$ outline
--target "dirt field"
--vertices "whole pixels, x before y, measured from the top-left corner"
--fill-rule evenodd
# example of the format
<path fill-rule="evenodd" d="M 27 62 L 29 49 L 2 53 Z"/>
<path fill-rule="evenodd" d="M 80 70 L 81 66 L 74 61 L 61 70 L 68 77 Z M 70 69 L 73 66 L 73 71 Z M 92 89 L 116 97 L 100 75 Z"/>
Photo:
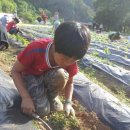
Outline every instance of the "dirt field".
<path fill-rule="evenodd" d="M 75 99 L 74 102 L 74 107 L 76 111 L 76 116 L 80 125 L 76 128 L 73 128 L 73 130 L 112 130 L 110 128 L 106 126 L 97 118 L 96 114 L 92 112 L 88 112 L 84 110 L 81 110 L 80 112 L 79 106 L 80 106 L 78 102 Z M 0 69 L 4 70 L 6 73 L 10 75 L 10 71 L 14 62 L 15 62 L 16 56 L 17 53 L 23 49 L 18 49 L 17 47 L 13 46 L 14 47 L 10 47 L 8 50 L 2 51 L 0 53 Z M 65 128 L 60 129 L 56 127 L 59 127 L 55 125 L 56 126 L 51 125 L 51 122 L 49 123 L 51 127 L 55 130 L 72 130 L 71 128 L 66 128 L 64 129 Z M 45 130 L 45 128 L 41 127 L 40 127 L 37 129 Z"/>

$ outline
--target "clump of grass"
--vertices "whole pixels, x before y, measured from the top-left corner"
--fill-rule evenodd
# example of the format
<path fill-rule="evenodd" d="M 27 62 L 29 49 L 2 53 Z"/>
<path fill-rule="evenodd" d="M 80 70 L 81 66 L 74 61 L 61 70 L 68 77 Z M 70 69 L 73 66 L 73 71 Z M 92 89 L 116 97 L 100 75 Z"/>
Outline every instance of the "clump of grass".
<path fill-rule="evenodd" d="M 71 129 L 78 130 L 79 130 L 80 126 L 79 128 L 80 124 L 77 118 L 75 117 L 71 117 L 73 116 L 66 117 L 64 112 L 54 112 L 56 113 L 52 113 L 52 114 L 45 118 L 44 119 L 53 129 L 58 130 L 67 130 L 65 129 L 69 130 L 73 130 Z"/>
<path fill-rule="evenodd" d="M 111 54 L 110 50 L 108 49 L 110 48 L 105 48 L 104 50 L 105 54 Z"/>

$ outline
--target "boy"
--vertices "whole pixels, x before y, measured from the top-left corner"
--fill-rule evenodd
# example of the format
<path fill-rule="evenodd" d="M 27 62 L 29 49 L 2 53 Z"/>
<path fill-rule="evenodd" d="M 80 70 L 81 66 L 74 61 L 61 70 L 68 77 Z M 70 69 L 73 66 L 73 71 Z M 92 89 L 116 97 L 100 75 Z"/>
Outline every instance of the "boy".
<path fill-rule="evenodd" d="M 13 20 L 8 23 L 6 27 L 8 33 L 9 32 L 11 34 L 15 34 L 15 36 L 18 32 L 22 32 L 18 29 L 20 28 L 16 28 L 18 27 L 15 25 L 19 23 L 19 19 L 17 18 L 13 18 Z"/>
<path fill-rule="evenodd" d="M 69 116 L 69 113 L 74 114 L 74 108 L 73 110 L 71 99 L 72 101 L 73 87 L 73 76 L 78 73 L 78 68 L 76 64 L 76 61 L 82 58 L 85 54 L 87 50 L 90 43 L 90 33 L 87 27 L 76 22 L 65 22 L 60 25 L 55 32 L 54 41 L 50 39 L 42 39 L 35 41 L 31 43 L 18 55 L 17 60 L 14 65 L 12 69 L 12 77 L 17 88 L 21 96 L 22 100 L 21 106 L 23 113 L 31 115 L 34 112 L 38 113 L 40 116 L 44 116 L 53 111 L 63 111 L 63 105 L 58 97 L 60 91 L 65 87 L 65 110 Z"/>

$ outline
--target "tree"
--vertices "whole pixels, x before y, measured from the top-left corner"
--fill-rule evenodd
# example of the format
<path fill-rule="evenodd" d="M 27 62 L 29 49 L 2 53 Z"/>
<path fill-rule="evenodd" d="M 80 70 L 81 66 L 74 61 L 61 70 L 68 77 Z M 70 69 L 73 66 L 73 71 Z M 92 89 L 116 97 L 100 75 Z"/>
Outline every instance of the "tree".
<path fill-rule="evenodd" d="M 37 19 L 36 18 L 39 14 L 39 8 L 41 8 L 44 10 L 45 10 L 49 17 L 52 17 L 55 11 L 59 10 L 60 15 L 60 19 L 61 18 L 65 20 L 74 20 L 82 22 L 87 22 L 92 20 L 95 14 L 92 7 L 91 8 L 92 4 L 91 0 L 4 0 L 0 0 L 0 11 L 3 12 L 7 12 L 14 13 L 17 7 L 17 12 L 18 16 L 22 17 L 26 20 L 33 21 L 33 19 Z M 95 0 L 92 0 L 93 1 Z"/>
<path fill-rule="evenodd" d="M 1 8 L 0 10 L 3 12 L 7 13 L 14 12 L 15 8 L 15 4 L 13 0 L 5 0 L 7 1 L 3 0 L 0 2 Z"/>
<path fill-rule="evenodd" d="M 124 21 L 124 23 L 123 26 L 124 24 L 123 29 L 124 32 L 128 32 L 130 29 L 130 13 L 128 13 L 125 18 Z"/>
<path fill-rule="evenodd" d="M 122 28 L 124 19 L 126 15 L 130 8 L 129 9 L 130 3 L 130 1 L 128 0 L 97 0 L 94 5 L 95 5 L 96 13 L 96 15 L 95 20 L 100 23 L 103 23 L 109 31 L 109 29 L 120 30 L 121 32 Z"/>
<path fill-rule="evenodd" d="M 60 16 L 61 17 L 65 19 L 66 20 L 75 20 L 83 22 L 91 21 L 89 20 L 93 19 L 94 13 L 93 9 L 89 6 L 87 6 L 84 2 L 84 0 L 33 0 L 33 2 L 34 4 L 37 9 L 41 8 L 49 10 L 52 14 L 53 15 L 55 11 L 59 10 Z M 30 1 L 32 0 L 27 0 Z"/>

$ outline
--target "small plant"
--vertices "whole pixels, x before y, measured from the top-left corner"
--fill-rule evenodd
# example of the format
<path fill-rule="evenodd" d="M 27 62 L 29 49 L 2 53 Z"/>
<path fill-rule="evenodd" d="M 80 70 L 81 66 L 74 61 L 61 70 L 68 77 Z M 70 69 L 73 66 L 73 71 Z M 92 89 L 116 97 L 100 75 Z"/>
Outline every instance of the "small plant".
<path fill-rule="evenodd" d="M 123 56 L 127 59 L 128 59 L 128 55 Z"/>
<path fill-rule="evenodd" d="M 129 52 L 129 48 L 126 46 L 127 47 L 123 47 L 122 50 L 126 52 Z"/>
<path fill-rule="evenodd" d="M 83 68 L 85 69 L 79 70 L 82 72 L 83 70 L 83 73 L 86 73 L 88 77 L 94 77 L 95 75 L 95 70 L 96 69 L 92 68 L 92 66 L 88 67 Z"/>
<path fill-rule="evenodd" d="M 25 40 L 27 39 L 22 38 L 21 41 L 24 46 L 25 44 L 25 46 L 29 44 L 29 41 Z"/>
<path fill-rule="evenodd" d="M 99 53 L 96 51 L 95 51 L 91 54 L 94 56 L 99 56 Z"/>
<path fill-rule="evenodd" d="M 108 49 L 110 48 L 105 48 L 104 50 L 105 54 L 111 54 L 110 50 Z"/>
<path fill-rule="evenodd" d="M 14 35 L 17 37 L 15 37 L 17 42 L 19 41 L 19 36 L 18 35 Z"/>
<path fill-rule="evenodd" d="M 68 116 L 70 117 L 66 117 L 64 112 L 54 112 L 56 113 L 52 113 L 49 117 L 44 119 L 44 120 L 48 122 L 48 123 L 53 129 L 58 130 L 66 130 L 64 129 L 70 130 L 75 129 L 76 130 L 80 130 L 78 129 L 80 125 L 78 119 L 74 117 Z"/>

